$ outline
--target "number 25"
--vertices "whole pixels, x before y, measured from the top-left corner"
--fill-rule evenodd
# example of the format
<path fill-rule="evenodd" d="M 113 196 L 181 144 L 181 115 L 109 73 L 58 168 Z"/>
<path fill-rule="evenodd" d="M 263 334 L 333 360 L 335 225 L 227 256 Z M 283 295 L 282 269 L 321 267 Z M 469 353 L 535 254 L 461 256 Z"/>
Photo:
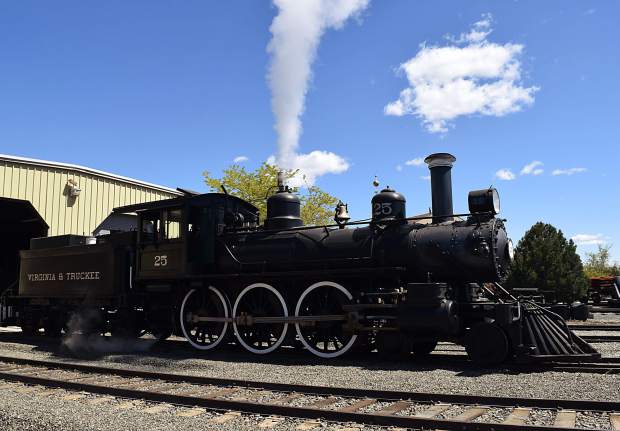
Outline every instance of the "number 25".
<path fill-rule="evenodd" d="M 390 203 L 375 203 L 374 206 L 374 211 L 373 211 L 375 215 L 382 215 L 380 214 L 386 215 L 390 215 L 392 212 L 392 204 Z"/>
<path fill-rule="evenodd" d="M 154 266 L 157 267 L 163 266 L 167 266 L 167 255 L 156 255 L 154 258 Z"/>

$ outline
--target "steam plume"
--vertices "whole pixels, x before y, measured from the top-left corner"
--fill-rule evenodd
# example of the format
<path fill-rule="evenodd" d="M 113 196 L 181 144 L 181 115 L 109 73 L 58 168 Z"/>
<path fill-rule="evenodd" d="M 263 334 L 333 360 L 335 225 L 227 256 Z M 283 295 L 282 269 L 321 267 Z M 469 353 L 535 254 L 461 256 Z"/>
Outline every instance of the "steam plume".
<path fill-rule="evenodd" d="M 272 95 L 272 107 L 275 117 L 275 129 L 278 135 L 278 153 L 276 161 L 279 166 L 289 169 L 301 169 L 307 176 L 306 180 L 313 181 L 315 177 L 329 172 L 338 173 L 348 169 L 348 164 L 343 158 L 331 152 L 315 151 L 310 159 L 317 162 L 308 167 L 309 155 L 299 155 L 297 151 L 302 127 L 300 118 L 304 110 L 305 99 L 311 74 L 311 68 L 316 56 L 321 37 L 325 31 L 332 28 L 337 29 L 341 28 L 349 18 L 358 14 L 366 8 L 370 0 L 273 0 L 279 12 L 270 26 L 272 37 L 267 49 L 272 57 L 268 74 L 268 80 Z M 328 159 L 328 163 L 323 163 L 324 159 Z"/>

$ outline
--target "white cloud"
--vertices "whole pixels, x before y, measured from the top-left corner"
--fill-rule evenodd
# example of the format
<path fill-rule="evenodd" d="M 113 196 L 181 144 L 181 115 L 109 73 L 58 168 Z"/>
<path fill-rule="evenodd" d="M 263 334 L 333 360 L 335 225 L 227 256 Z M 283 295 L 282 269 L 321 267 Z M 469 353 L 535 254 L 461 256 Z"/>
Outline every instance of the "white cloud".
<path fill-rule="evenodd" d="M 603 244 L 606 242 L 602 234 L 578 234 L 571 237 L 571 238 L 575 244 L 580 245 L 596 245 Z"/>
<path fill-rule="evenodd" d="M 482 19 L 473 24 L 471 30 L 467 33 L 461 33 L 460 38 L 455 38 L 451 35 L 447 35 L 446 39 L 452 42 L 457 44 L 469 42 L 472 43 L 479 43 L 485 40 L 488 35 L 493 31 L 491 27 L 492 21 L 492 15 L 488 13 L 482 15 Z"/>
<path fill-rule="evenodd" d="M 233 162 L 236 163 L 242 163 L 247 161 L 250 159 L 246 156 L 245 156 L 241 155 L 243 156 L 238 156 L 233 159 Z"/>
<path fill-rule="evenodd" d="M 285 169 L 298 169 L 299 171 L 297 175 L 289 180 L 289 184 L 295 187 L 310 186 L 314 185 L 316 178 L 329 173 L 334 174 L 339 174 L 348 170 L 350 166 L 346 160 L 333 152 L 321 151 L 316 150 L 306 154 L 295 154 L 294 158 L 290 159 L 290 165 Z M 276 158 L 272 156 L 266 161 L 270 164 L 277 164 Z"/>
<path fill-rule="evenodd" d="M 313 152 L 309 154 L 297 154 L 302 127 L 301 120 L 305 105 L 305 99 L 312 74 L 312 65 L 316 57 L 321 37 L 329 29 L 340 29 L 349 18 L 359 15 L 367 6 L 370 0 L 313 0 L 309 1 L 289 0 L 272 0 L 278 11 L 270 26 L 272 37 L 266 49 L 271 56 L 267 78 L 272 94 L 271 102 L 275 120 L 274 127 L 278 136 L 278 152 L 277 157 L 278 165 L 288 169 L 295 168 L 300 161 L 307 163 L 318 158 L 329 159 L 333 169 L 338 170 L 347 165 L 340 157 L 328 152 Z M 308 169 L 317 175 L 325 170 L 318 167 Z M 330 172 L 328 168 L 325 173 Z"/>
<path fill-rule="evenodd" d="M 424 163 L 424 159 L 423 157 L 419 157 L 407 161 L 406 160 L 405 165 L 410 166 L 422 166 Z"/>
<path fill-rule="evenodd" d="M 552 175 L 555 176 L 565 175 L 569 176 L 578 173 L 582 173 L 587 171 L 587 169 L 582 167 L 574 167 L 576 168 L 560 169 L 556 169 L 552 171 Z"/>
<path fill-rule="evenodd" d="M 508 181 L 514 180 L 516 179 L 516 175 L 509 169 L 501 169 L 497 171 L 495 175 L 497 179 Z"/>
<path fill-rule="evenodd" d="M 584 12 L 585 15 L 594 15 L 592 14 L 596 13 L 596 9 L 592 8 L 589 9 Z"/>
<path fill-rule="evenodd" d="M 419 177 L 423 180 L 428 181 L 430 181 L 431 177 L 430 175 L 427 175 Z"/>
<path fill-rule="evenodd" d="M 487 14 L 482 20 L 475 23 L 470 31 L 457 38 L 450 38 L 451 46 L 429 46 L 423 45 L 415 57 L 400 65 L 399 70 L 405 72 L 410 86 L 401 91 L 399 98 L 385 106 L 384 111 L 386 115 L 404 116 L 408 114 L 420 118 L 429 132 L 434 133 L 447 131 L 451 121 L 458 117 L 475 114 L 500 117 L 519 110 L 534 103 L 534 94 L 539 87 L 525 87 L 521 85 L 521 65 L 519 58 L 523 50 L 523 45 L 510 43 L 500 44 L 489 42 L 486 37 L 491 33 L 491 16 Z"/>
<path fill-rule="evenodd" d="M 528 164 L 524 166 L 520 172 L 521 175 L 532 175 L 536 176 L 541 174 L 545 171 L 541 168 L 544 164 L 540 161 L 535 160 Z"/>
<path fill-rule="evenodd" d="M 398 165 L 395 167 L 396 171 L 401 172 L 403 169 L 402 165 L 398 164 L 400 165 Z"/>

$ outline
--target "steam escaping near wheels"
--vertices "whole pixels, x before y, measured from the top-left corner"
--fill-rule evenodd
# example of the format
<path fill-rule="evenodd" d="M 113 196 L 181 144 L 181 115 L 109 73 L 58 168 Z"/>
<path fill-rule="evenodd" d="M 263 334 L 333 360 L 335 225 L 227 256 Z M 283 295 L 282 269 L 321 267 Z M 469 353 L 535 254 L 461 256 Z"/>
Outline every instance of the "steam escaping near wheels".
<path fill-rule="evenodd" d="M 225 339 L 229 324 L 228 320 L 229 316 L 229 310 L 227 302 L 223 294 L 216 287 L 210 286 L 206 289 L 192 289 L 185 296 L 182 302 L 179 315 L 182 332 L 188 342 L 195 348 L 201 350 L 210 350 L 215 348 Z"/>
<path fill-rule="evenodd" d="M 107 337 L 101 336 L 105 331 L 105 317 L 101 310 L 93 309 L 84 309 L 71 314 L 66 324 L 65 331 L 62 341 L 62 348 L 72 355 L 81 358 L 89 358 L 98 357 L 106 354 L 133 353 L 148 351 L 158 340 L 147 340 L 134 337 L 117 336 Z"/>

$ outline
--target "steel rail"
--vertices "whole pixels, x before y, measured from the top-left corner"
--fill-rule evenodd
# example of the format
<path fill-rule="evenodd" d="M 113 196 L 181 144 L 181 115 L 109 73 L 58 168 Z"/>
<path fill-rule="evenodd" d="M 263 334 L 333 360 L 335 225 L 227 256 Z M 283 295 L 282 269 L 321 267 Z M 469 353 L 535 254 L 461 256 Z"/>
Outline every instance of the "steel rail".
<path fill-rule="evenodd" d="M 620 324 L 569 324 L 569 329 L 576 331 L 620 331 Z"/>
<path fill-rule="evenodd" d="M 575 372 L 584 372 L 602 374 L 620 374 L 620 358 L 611 357 L 607 358 L 601 358 L 594 361 L 590 360 L 581 361 L 559 360 L 554 360 L 550 357 L 547 362 L 515 363 L 508 363 L 491 368 L 498 370 L 507 370 L 521 372 L 543 372 L 552 371 Z M 436 367 L 439 363 L 443 364 L 456 366 L 464 368 L 479 369 L 480 367 L 475 366 L 468 358 L 465 354 L 451 354 L 433 353 L 429 357 L 419 360 L 415 363 L 422 366 L 431 365 Z"/>
<path fill-rule="evenodd" d="M 97 374 L 116 375 L 122 377 L 135 377 L 179 383 L 246 388 L 268 390 L 278 392 L 292 392 L 310 395 L 333 396 L 340 396 L 350 398 L 365 398 L 388 401 L 395 400 L 407 400 L 415 402 L 442 402 L 454 404 L 481 405 L 499 407 L 528 407 L 546 409 L 566 409 L 596 411 L 620 411 L 620 401 L 607 401 L 531 398 L 520 398 L 455 394 L 433 393 L 334 387 L 326 387 L 298 384 L 280 383 L 186 375 L 130 369 L 126 369 L 62 362 L 29 359 L 0 356 L 0 361 L 13 364 L 45 367 L 63 370 L 71 370 Z M 12 375 L 0 372 L 1 377 Z"/>
<path fill-rule="evenodd" d="M 582 339 L 587 342 L 592 343 L 614 342 L 620 342 L 620 335 L 603 335 L 599 336 L 592 335 L 588 336 L 581 336 Z"/>

